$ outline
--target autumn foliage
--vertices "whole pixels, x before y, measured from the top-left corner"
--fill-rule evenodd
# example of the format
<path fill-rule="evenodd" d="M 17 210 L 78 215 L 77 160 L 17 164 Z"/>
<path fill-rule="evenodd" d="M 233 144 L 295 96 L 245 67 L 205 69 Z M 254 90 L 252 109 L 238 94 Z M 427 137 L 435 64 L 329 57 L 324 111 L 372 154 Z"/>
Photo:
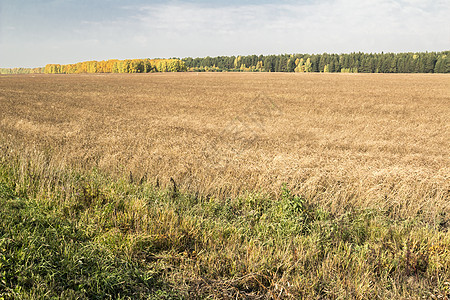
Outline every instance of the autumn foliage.
<path fill-rule="evenodd" d="M 111 59 L 113 60 L 99 61 L 91 61 L 81 62 L 74 64 L 61 65 L 59 64 L 47 64 L 44 69 L 44 73 L 51 74 L 65 74 L 88 73 L 139 73 L 162 72 L 177 72 L 186 71 L 186 67 L 184 62 L 178 59 L 131 59 L 123 60 Z"/>

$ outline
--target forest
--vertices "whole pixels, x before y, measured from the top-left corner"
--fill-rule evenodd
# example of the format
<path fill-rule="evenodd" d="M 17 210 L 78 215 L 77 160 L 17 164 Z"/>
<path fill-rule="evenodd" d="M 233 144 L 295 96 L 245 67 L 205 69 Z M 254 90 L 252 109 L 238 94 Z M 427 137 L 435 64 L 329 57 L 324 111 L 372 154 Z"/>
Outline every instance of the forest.
<path fill-rule="evenodd" d="M 0 68 L 0 74 L 32 74 L 43 73 L 44 69 L 45 68 Z"/>
<path fill-rule="evenodd" d="M 42 68 L 0 68 L 0 74 L 29 74 L 34 73 L 57 74 L 68 74 L 91 73 L 139 73 L 162 72 L 180 72 L 187 71 L 187 69 L 184 62 L 178 59 L 128 59 L 124 60 L 112 59 L 111 60 L 97 61 L 88 61 L 71 64 L 48 64 Z"/>
<path fill-rule="evenodd" d="M 26 74 L 35 73 L 58 74 L 89 73 L 139 73 L 162 72 L 182 72 L 186 71 L 197 72 L 330 72 L 353 73 L 450 73 L 450 50 L 441 52 L 401 53 L 366 53 L 358 52 L 347 54 L 290 54 L 270 55 L 224 56 L 196 58 L 189 57 L 181 59 L 177 58 L 163 59 L 131 59 L 121 60 L 115 59 L 100 61 L 89 61 L 63 65 L 59 64 L 48 64 L 42 68 L 0 68 L 0 74 Z"/>
<path fill-rule="evenodd" d="M 97 61 L 90 61 L 73 64 L 64 65 L 54 64 L 47 64 L 44 69 L 44 73 L 49 74 L 99 73 L 139 73 L 162 72 L 177 72 L 186 71 L 185 63 L 178 59 L 133 59 L 121 60 L 113 59 L 115 60 Z"/>
<path fill-rule="evenodd" d="M 450 73 L 450 51 L 444 51 L 442 52 L 408 53 L 393 53 L 369 54 L 365 53 L 335 54 L 295 54 L 273 55 L 226 56 L 197 58 L 184 58 L 183 60 L 189 70 L 200 72 L 203 71 L 226 71 L 281 72 L 331 72 L 364 73 Z"/>

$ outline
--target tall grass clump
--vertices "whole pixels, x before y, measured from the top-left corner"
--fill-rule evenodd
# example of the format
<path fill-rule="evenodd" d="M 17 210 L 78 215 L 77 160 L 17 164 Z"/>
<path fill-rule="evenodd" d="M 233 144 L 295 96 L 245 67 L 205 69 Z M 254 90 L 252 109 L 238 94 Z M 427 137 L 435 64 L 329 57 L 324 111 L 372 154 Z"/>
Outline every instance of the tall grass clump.
<path fill-rule="evenodd" d="M 96 169 L 80 171 L 53 164 L 51 157 L 37 151 L 26 154 L 11 152 L 0 160 L 0 297 L 9 298 L 123 298 L 167 299 L 186 298 L 240 299 L 355 298 L 415 298 L 450 297 L 450 238 L 446 215 L 433 226 L 420 216 L 409 218 L 394 218 L 388 211 L 351 207 L 344 213 L 334 213 L 304 196 L 293 193 L 285 183 L 277 200 L 261 193 L 247 193 L 238 197 L 224 198 L 183 193 L 170 188 L 162 189 L 145 182 L 131 182 L 128 175 L 121 179 L 114 179 Z"/>

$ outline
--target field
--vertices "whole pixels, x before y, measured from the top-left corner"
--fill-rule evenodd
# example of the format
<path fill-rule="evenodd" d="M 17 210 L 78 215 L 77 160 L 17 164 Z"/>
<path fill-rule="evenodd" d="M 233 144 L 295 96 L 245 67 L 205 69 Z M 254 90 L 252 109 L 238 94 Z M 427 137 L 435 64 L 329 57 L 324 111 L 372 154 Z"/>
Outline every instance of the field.
<path fill-rule="evenodd" d="M 0 262 L 0 296 L 32 298 L 53 289 L 56 296 L 95 298 L 102 294 L 118 297 L 193 298 L 391 298 L 450 297 L 450 291 L 450 76 L 443 74 L 380 74 L 163 73 L 159 74 L 59 75 L 0 75 L 0 195 L 3 215 Z M 73 253 L 55 244 L 52 253 L 64 251 L 67 260 L 90 253 L 96 258 L 87 269 L 74 264 L 59 280 L 54 269 L 32 271 L 38 257 L 46 258 L 37 245 L 24 247 L 35 235 L 67 245 Z M 41 233 L 26 222 L 32 215 L 57 231 L 50 234 L 43 225 Z M 85 274 L 88 270 L 98 277 L 70 281 L 70 274 Z M 19 267 L 31 272 L 26 279 L 14 273 Z M 14 243 L 27 229 L 30 237 Z M 17 254 L 37 258 L 19 260 Z M 43 265 L 60 264 L 57 259 L 53 263 L 39 261 Z M 59 235 L 63 227 L 72 232 Z M 10 225 L 21 223 L 22 229 Z"/>

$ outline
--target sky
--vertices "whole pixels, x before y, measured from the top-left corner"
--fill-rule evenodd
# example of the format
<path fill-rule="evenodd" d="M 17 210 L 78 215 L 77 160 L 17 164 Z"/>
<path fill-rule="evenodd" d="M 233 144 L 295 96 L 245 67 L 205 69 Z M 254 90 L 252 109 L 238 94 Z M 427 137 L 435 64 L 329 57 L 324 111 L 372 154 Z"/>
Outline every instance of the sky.
<path fill-rule="evenodd" d="M 168 1 L 146 0 L 0 0 L 0 67 L 39 67 L 51 63 L 64 64 L 90 60 L 141 58 L 197 57 L 231 55 L 315 53 L 386 52 L 413 52 L 450 50 L 450 0 L 282 0 L 244 1 L 230 0 L 224 1 L 186 0 Z"/>

